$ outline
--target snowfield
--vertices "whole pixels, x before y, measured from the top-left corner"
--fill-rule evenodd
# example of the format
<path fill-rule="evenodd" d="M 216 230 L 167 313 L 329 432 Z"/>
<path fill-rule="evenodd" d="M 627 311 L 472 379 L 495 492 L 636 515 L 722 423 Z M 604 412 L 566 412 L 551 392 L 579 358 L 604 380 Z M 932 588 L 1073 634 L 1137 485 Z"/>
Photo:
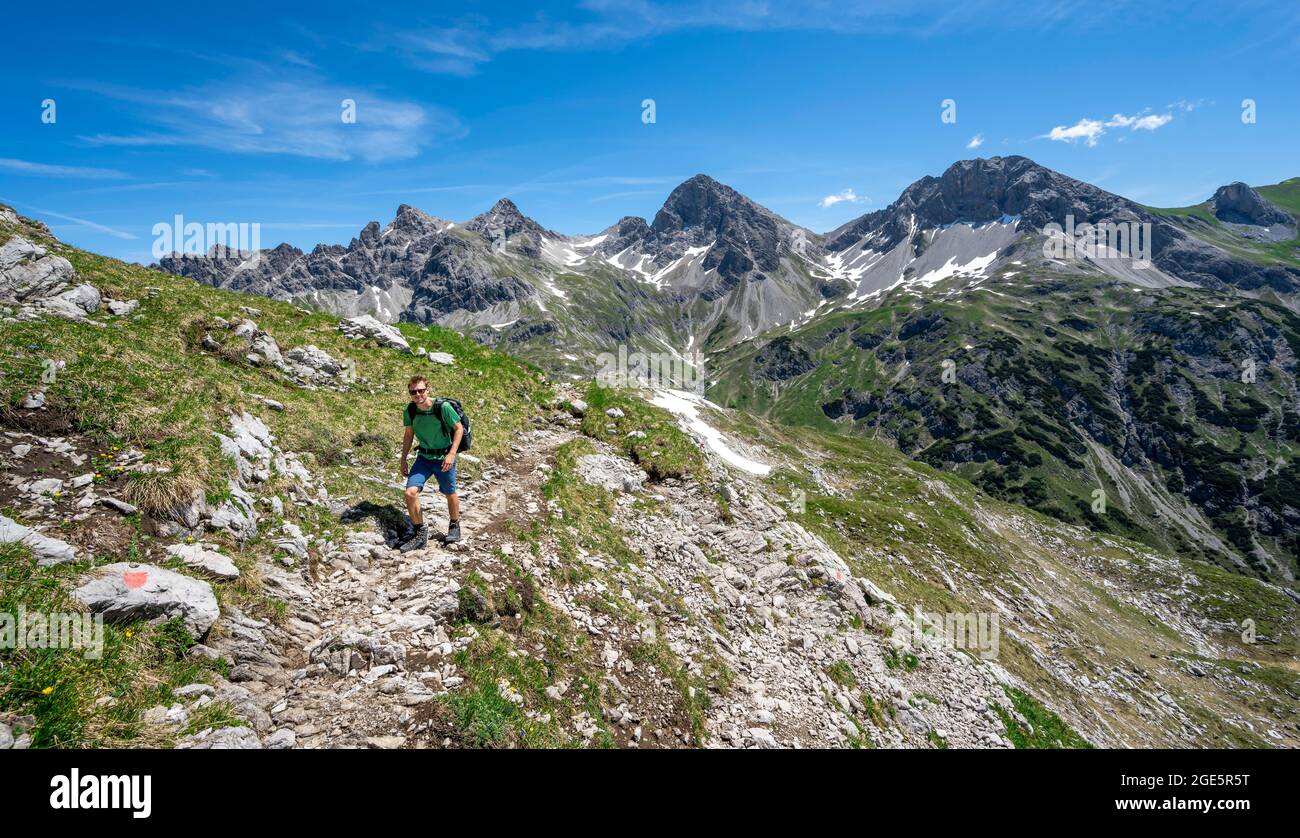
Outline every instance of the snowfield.
<path fill-rule="evenodd" d="M 720 431 L 706 423 L 699 415 L 699 406 L 719 408 L 701 397 L 694 394 L 676 390 L 660 390 L 648 402 L 680 417 L 683 429 L 694 433 L 703 439 L 712 451 L 730 465 L 758 476 L 765 476 L 771 472 L 772 466 L 745 457 L 731 448 Z"/>

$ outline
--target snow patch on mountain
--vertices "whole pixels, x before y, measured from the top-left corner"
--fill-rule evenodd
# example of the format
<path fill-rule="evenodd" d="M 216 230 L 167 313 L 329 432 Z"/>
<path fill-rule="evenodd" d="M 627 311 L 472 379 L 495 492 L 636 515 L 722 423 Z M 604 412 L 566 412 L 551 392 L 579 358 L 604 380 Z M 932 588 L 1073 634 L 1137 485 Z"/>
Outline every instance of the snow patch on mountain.
<path fill-rule="evenodd" d="M 683 429 L 700 437 L 713 452 L 728 464 L 754 475 L 765 476 L 771 472 L 771 466 L 746 457 L 735 450 L 721 432 L 704 421 L 699 415 L 701 407 L 720 409 L 715 405 L 698 395 L 678 390 L 658 390 L 648 401 L 652 404 L 667 410 L 680 418 Z"/>

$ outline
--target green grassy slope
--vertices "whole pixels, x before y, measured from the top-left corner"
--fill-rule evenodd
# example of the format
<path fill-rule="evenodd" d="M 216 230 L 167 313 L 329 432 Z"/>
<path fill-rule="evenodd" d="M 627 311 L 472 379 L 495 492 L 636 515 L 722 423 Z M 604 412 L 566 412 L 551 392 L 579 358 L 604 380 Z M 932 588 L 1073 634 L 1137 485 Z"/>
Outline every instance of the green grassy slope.
<path fill-rule="evenodd" d="M 1228 572 L 1206 562 L 1161 554 L 1122 537 L 1100 535 L 994 499 L 964 479 L 906 459 L 887 443 L 768 422 L 740 414 L 710 416 L 726 432 L 766 448 L 765 459 L 778 467 L 763 482 L 800 523 L 829 542 L 858 574 L 875 582 L 908 610 L 918 607 L 928 613 L 999 613 L 1002 627 L 998 663 L 1023 680 L 1033 695 L 1068 715 L 1081 730 L 1121 735 L 1122 741 L 1169 744 L 1186 733 L 1179 719 L 1139 709 L 1158 692 L 1169 691 L 1201 730 L 1195 741 L 1217 747 L 1257 747 L 1280 744 L 1231 719 L 1262 717 L 1294 739 L 1295 731 L 1284 721 L 1300 708 L 1300 677 L 1294 667 L 1300 647 L 1300 606 L 1276 586 Z M 1242 627 L 1246 618 L 1266 627 L 1254 643 L 1244 641 Z M 1100 687 L 1102 681 L 1124 693 L 1136 688 L 1148 697 L 1131 703 Z M 1034 746 L 1018 729 L 1012 739 Z"/>
<path fill-rule="evenodd" d="M 1235 256 L 1263 264 L 1274 264 L 1300 268 L 1300 238 L 1277 242 L 1263 242 L 1250 240 L 1232 231 L 1210 212 L 1207 201 L 1193 206 L 1174 208 L 1145 207 L 1153 213 L 1168 218 L 1199 238 L 1206 240 Z M 1277 207 L 1300 217 L 1300 178 L 1291 178 L 1278 184 L 1254 187 L 1260 196 Z"/>
<path fill-rule="evenodd" d="M 1300 418 L 1294 398 L 1296 357 L 1300 352 L 1300 318 L 1282 307 L 1196 289 L 1144 290 L 1113 281 L 1020 268 L 950 298 L 893 293 L 876 309 L 830 313 L 787 335 L 751 343 L 710 359 L 711 400 L 795 425 L 891 440 L 906 454 L 964 475 L 998 497 L 1024 504 L 1059 518 L 1270 578 L 1294 576 L 1300 551 L 1293 524 L 1300 487 L 1292 462 L 1300 444 Z M 1098 490 L 1107 494 L 1104 512 L 1094 508 Z M 1242 381 L 1247 362 L 1254 362 L 1254 381 Z"/>
<path fill-rule="evenodd" d="M 1300 216 L 1300 177 L 1288 179 L 1273 185 L 1255 187 L 1256 191 L 1269 202 L 1295 215 Z"/>
<path fill-rule="evenodd" d="M 264 420 L 284 449 L 303 453 L 305 465 L 336 499 L 393 506 L 394 492 L 361 477 L 366 470 L 396 473 L 408 376 L 425 373 L 435 392 L 457 395 L 475 420 L 475 455 L 487 459 L 501 454 L 551 392 L 537 369 L 485 348 L 452 330 L 398 325 L 412 345 L 455 355 L 454 367 L 345 339 L 332 316 L 308 312 L 286 303 L 213 289 L 188 280 L 91 254 L 56 242 L 36 228 L 0 224 L 0 243 L 16 232 L 67 258 L 85 280 L 115 299 L 140 299 L 141 307 L 126 319 L 99 312 L 87 324 L 52 317 L 30 322 L 0 322 L 0 425 L 77 438 L 92 450 L 138 449 L 163 472 L 133 476 L 124 493 L 147 513 L 202 487 L 214 502 L 225 495 L 233 466 L 221 453 L 213 432 L 226 431 L 229 414 L 246 409 Z M 84 660 L 78 650 L 0 651 L 0 711 L 38 717 L 34 746 L 163 745 L 139 719 L 143 709 L 172 702 L 171 690 L 224 671 L 225 663 L 199 664 L 184 656 L 193 641 L 176 625 L 106 626 L 106 655 L 99 661 Z M 285 349 L 310 343 L 355 366 L 356 380 L 340 389 L 309 390 L 294 385 L 276 370 L 244 363 L 247 342 L 225 334 L 223 350 L 211 353 L 198 346 L 205 322 L 213 316 L 253 319 Z M 90 563 L 38 569 L 25 549 L 9 545 L 0 555 L 0 611 L 77 610 L 65 592 Z M 269 537 L 259 537 L 241 546 L 215 536 L 245 573 L 235 582 L 213 584 L 219 601 L 272 620 L 284 619 L 285 606 L 261 590 L 255 557 L 270 553 Z M 138 515 L 127 519 L 134 530 L 128 543 L 96 550 L 96 563 L 157 557 L 158 545 Z M 327 535 L 343 527 L 324 507 L 290 507 L 285 514 L 313 533 Z M 239 723 L 215 705 L 181 731 Z M 40 416 L 15 409 L 37 387 L 44 389 L 48 408 Z M 52 382 L 41 380 L 49 360 L 66 363 Z M 281 402 L 283 412 L 266 407 L 256 396 Z M 478 468 L 466 459 L 461 469 Z"/>

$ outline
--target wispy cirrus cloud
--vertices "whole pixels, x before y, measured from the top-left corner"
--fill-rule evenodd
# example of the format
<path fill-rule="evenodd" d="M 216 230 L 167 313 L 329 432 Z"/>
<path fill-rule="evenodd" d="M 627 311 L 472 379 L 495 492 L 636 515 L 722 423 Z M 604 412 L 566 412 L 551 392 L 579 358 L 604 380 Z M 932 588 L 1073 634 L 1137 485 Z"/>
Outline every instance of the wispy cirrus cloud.
<path fill-rule="evenodd" d="M 0 158 L 0 170 L 39 177 L 97 179 L 122 179 L 129 177 L 123 172 L 112 169 L 48 164 L 10 158 Z"/>
<path fill-rule="evenodd" d="M 659 190 L 644 189 L 642 190 L 630 190 L 604 194 L 590 198 L 589 202 L 601 202 L 605 201 L 661 195 L 663 191 Z"/>
<path fill-rule="evenodd" d="M 494 21 L 483 15 L 465 16 L 435 25 L 379 28 L 361 47 L 378 51 L 398 50 L 418 70 L 468 76 L 502 52 L 526 50 L 585 50 L 618 48 L 630 42 L 682 31 L 708 29 L 735 31 L 818 31 L 849 34 L 871 33 L 911 35 L 920 38 L 990 25 L 991 20 L 1025 29 L 1044 30 L 1067 24 L 1076 28 L 1095 24 L 1090 4 L 1079 0 L 1056 0 L 1036 10 L 1036 14 L 1012 18 L 991 14 L 988 0 L 977 0 L 944 10 L 918 0 L 849 0 L 834 3 L 791 0 L 587 0 L 578 4 L 574 18 L 564 19 L 542 11 L 526 21 Z"/>
<path fill-rule="evenodd" d="M 1149 108 L 1137 114 L 1127 115 L 1117 113 L 1107 120 L 1083 118 L 1071 126 L 1056 126 L 1047 133 L 1037 137 L 1061 142 L 1074 143 L 1081 142 L 1090 147 L 1094 147 L 1109 129 L 1126 128 L 1132 131 L 1142 130 L 1154 131 L 1171 122 L 1173 118 L 1172 113 L 1153 114 Z"/>
<path fill-rule="evenodd" d="M 982 133 L 978 133 L 970 139 L 966 145 L 966 149 L 976 149 L 985 143 L 984 136 Z"/>
<path fill-rule="evenodd" d="M 220 81 L 178 91 L 149 90 L 102 83 L 69 84 L 135 107 L 135 115 L 150 128 L 136 133 L 100 133 L 78 137 L 91 146 L 149 147 L 154 146 L 195 146 L 226 152 L 296 156 L 323 160 L 379 162 L 412 158 L 435 140 L 464 135 L 465 129 L 455 115 L 434 106 L 397 99 L 347 85 L 330 83 L 311 73 L 277 72 L 256 68 L 234 81 Z M 355 101 L 355 123 L 347 123 L 342 119 L 344 99 Z"/>
<path fill-rule="evenodd" d="M 863 196 L 858 196 L 852 188 L 848 188 L 838 193 L 823 197 L 819 202 L 819 206 L 823 208 L 827 208 L 840 203 L 851 203 L 855 204 L 864 202 L 870 200 Z"/>
<path fill-rule="evenodd" d="M 17 202 L 11 202 L 16 206 L 20 207 L 27 211 L 40 215 L 58 219 L 124 240 L 134 240 L 139 237 L 131 233 L 111 227 L 89 220 Z"/>

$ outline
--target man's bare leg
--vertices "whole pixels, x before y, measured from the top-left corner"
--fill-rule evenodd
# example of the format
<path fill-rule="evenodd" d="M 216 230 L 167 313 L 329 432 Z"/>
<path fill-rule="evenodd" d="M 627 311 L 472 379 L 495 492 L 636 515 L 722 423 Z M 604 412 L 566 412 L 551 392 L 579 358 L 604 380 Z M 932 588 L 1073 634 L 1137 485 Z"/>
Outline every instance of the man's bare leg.
<path fill-rule="evenodd" d="M 420 495 L 421 489 L 418 487 L 409 487 L 405 489 L 405 501 L 412 524 L 418 529 L 423 523 L 421 507 L 420 506 Z"/>
<path fill-rule="evenodd" d="M 428 543 L 428 530 L 423 521 L 420 505 L 420 487 L 408 487 L 405 491 L 405 497 L 409 514 L 415 531 L 413 536 L 399 547 L 403 553 L 422 548 Z"/>

